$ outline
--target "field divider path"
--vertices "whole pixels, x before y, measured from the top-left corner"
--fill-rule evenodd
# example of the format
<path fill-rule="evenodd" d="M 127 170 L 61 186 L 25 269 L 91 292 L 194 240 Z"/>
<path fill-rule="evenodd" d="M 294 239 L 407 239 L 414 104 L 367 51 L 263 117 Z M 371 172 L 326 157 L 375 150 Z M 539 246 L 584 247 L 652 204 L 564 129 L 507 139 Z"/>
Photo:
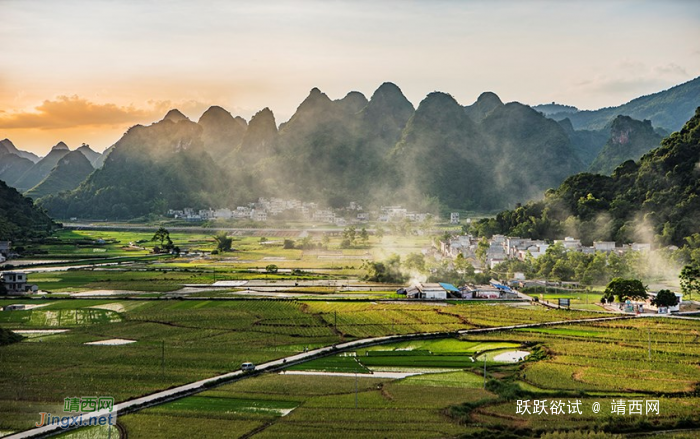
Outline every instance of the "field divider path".
<path fill-rule="evenodd" d="M 112 411 L 102 410 L 90 413 L 91 416 L 107 415 L 116 412 L 121 416 L 159 405 L 196 394 L 210 389 L 214 387 L 271 372 L 278 372 L 290 366 L 299 364 L 338 353 L 366 347 L 394 342 L 422 339 L 442 338 L 473 334 L 478 334 L 519 329 L 585 323 L 592 323 L 617 320 L 632 319 L 646 316 L 626 315 L 619 316 L 577 319 L 539 323 L 534 323 L 484 328 L 466 329 L 455 331 L 405 334 L 368 338 L 345 342 L 320 348 L 259 364 L 253 372 L 236 371 L 178 386 L 151 394 L 115 404 Z M 56 424 L 34 428 L 2 437 L 8 439 L 40 438 L 54 436 L 80 427 L 62 428 Z"/>

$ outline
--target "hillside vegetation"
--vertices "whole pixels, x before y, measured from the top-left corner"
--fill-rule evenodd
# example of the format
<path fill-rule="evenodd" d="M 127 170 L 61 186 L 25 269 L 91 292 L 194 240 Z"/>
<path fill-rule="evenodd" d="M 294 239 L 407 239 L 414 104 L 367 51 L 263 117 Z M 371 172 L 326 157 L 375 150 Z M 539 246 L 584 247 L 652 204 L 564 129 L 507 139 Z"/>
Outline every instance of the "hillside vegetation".
<path fill-rule="evenodd" d="M 35 207 L 32 200 L 23 196 L 16 190 L 8 186 L 2 181 L 0 181 L 0 240 L 8 240 L 17 241 L 46 235 L 55 225 L 45 212 Z"/>
<path fill-rule="evenodd" d="M 646 154 L 637 162 L 627 161 L 614 170 L 611 176 L 607 176 L 584 173 L 569 177 L 557 189 L 546 191 L 544 200 L 530 203 L 512 210 L 501 212 L 495 218 L 480 221 L 476 226 L 478 232 L 485 235 L 497 233 L 542 239 L 560 239 L 563 233 L 578 237 L 587 242 L 595 240 L 614 240 L 618 242 L 645 241 L 656 239 L 662 244 L 684 245 L 686 239 L 700 230 L 700 178 L 700 107 L 681 130 L 664 139 L 661 146 Z"/>

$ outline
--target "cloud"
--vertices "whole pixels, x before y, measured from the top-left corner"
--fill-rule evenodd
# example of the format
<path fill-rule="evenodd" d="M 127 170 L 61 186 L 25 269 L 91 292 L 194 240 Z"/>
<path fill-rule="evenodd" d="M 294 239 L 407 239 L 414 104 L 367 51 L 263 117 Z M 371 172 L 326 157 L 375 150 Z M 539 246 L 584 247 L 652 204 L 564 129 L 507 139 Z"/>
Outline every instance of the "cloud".
<path fill-rule="evenodd" d="M 656 66 L 653 71 L 661 76 L 678 76 L 685 77 L 689 76 L 686 70 L 682 67 L 674 63 L 670 63 L 662 66 Z"/>
<path fill-rule="evenodd" d="M 0 128 L 11 129 L 62 129 L 83 126 L 115 126 L 147 120 L 154 115 L 152 110 L 139 109 L 133 106 L 121 107 L 110 103 L 102 104 L 94 103 L 75 95 L 73 96 L 59 96 L 53 100 L 46 100 L 32 111 L 6 112 L 0 115 Z"/>
<path fill-rule="evenodd" d="M 630 95 L 647 93 L 651 90 L 664 88 L 682 81 L 690 77 L 685 68 L 674 63 L 650 66 L 638 61 L 623 59 L 611 70 L 611 74 L 599 75 L 576 82 L 575 85 L 592 93 L 611 95 Z"/>

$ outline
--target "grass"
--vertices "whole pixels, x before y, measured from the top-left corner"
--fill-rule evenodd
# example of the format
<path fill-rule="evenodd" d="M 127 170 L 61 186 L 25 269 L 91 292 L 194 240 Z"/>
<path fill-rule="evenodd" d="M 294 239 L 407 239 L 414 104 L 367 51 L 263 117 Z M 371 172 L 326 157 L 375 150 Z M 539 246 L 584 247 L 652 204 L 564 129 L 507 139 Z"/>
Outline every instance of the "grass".
<path fill-rule="evenodd" d="M 168 437 L 182 436 L 219 437 L 229 434 L 227 430 L 219 432 L 223 425 L 230 425 L 237 438 L 258 428 L 256 437 L 268 437 L 281 438 L 302 437 L 319 438 L 344 436 L 377 438 L 385 437 L 431 438 L 457 435 L 467 430 L 458 424 L 447 420 L 441 411 L 450 404 L 465 398 L 464 387 L 456 387 L 446 377 L 444 386 L 433 383 L 408 382 L 368 378 L 337 377 L 270 374 L 221 387 L 193 398 L 219 398 L 218 404 L 231 404 L 236 407 L 239 401 L 251 401 L 267 405 L 296 404 L 296 408 L 284 417 L 238 412 L 223 414 L 216 408 L 189 419 L 189 425 L 178 420 L 190 413 L 174 411 L 169 405 L 145 410 L 137 414 L 120 417 L 130 436 L 144 437 L 152 432 L 149 424 L 161 422 Z M 469 398 L 487 397 L 489 393 L 473 387 Z M 355 393 L 357 385 L 357 409 L 355 405 Z M 243 429 L 245 421 L 249 424 L 247 431 Z M 292 394 L 294 401 L 288 399 Z"/>
<path fill-rule="evenodd" d="M 366 374 L 370 372 L 368 368 L 358 361 L 355 356 L 343 355 L 337 355 L 318 359 L 290 367 L 288 370 L 297 371 L 314 371 L 333 372 L 356 373 Z"/>
<path fill-rule="evenodd" d="M 298 402 L 292 401 L 237 398 L 227 398 L 219 396 L 206 395 L 208 396 L 194 396 L 171 402 L 160 407 L 160 410 L 166 411 L 202 412 L 213 413 L 250 413 L 269 414 L 281 416 L 292 410 L 298 406 Z"/>
<path fill-rule="evenodd" d="M 457 372 L 433 373 L 411 376 L 400 381 L 398 385 L 407 386 L 415 385 L 417 386 L 440 387 L 453 387 L 460 388 L 481 389 L 483 386 L 483 377 L 470 372 L 459 371 Z"/>

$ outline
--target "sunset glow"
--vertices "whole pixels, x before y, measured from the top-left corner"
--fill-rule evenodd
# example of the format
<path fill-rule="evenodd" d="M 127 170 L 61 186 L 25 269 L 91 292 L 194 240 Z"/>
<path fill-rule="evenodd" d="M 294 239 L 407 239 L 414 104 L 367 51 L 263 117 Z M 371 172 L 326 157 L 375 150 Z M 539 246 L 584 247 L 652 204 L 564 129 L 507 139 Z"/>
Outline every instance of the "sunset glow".
<path fill-rule="evenodd" d="M 219 105 L 247 120 L 264 106 L 273 110 L 279 123 L 286 121 L 314 86 L 337 100 L 353 89 L 369 96 L 384 80 L 396 83 L 415 106 L 434 89 L 450 93 L 463 105 L 471 104 L 484 90 L 495 91 L 503 100 L 535 104 L 554 101 L 587 109 L 611 106 L 685 82 L 700 75 L 700 3 L 688 1 L 662 2 L 640 1 L 587 2 L 508 1 L 370 2 L 275 1 L 262 3 L 213 1 L 202 3 L 179 1 L 71 1 L 59 2 L 1 0 L 0 9 L 4 24 L 0 29 L 0 47 L 4 64 L 0 74 L 0 138 L 10 138 L 18 148 L 44 154 L 61 139 L 73 148 L 85 142 L 100 152 L 116 141 L 129 126 L 154 122 L 175 106 L 194 121 L 211 105 Z"/>

